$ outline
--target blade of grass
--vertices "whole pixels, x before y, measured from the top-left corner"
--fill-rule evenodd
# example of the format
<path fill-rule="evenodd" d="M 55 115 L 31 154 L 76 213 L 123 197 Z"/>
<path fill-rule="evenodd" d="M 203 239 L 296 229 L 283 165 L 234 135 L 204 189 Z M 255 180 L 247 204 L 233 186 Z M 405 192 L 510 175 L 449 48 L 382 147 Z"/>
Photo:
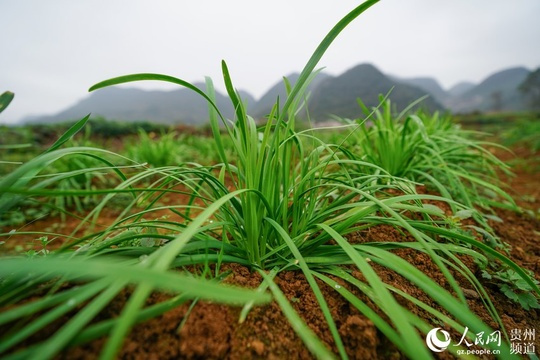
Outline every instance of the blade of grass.
<path fill-rule="evenodd" d="M 368 0 L 361 4 L 350 12 L 336 24 L 320 43 L 306 64 L 285 102 L 283 106 L 282 111 L 279 118 L 281 119 L 288 111 L 296 97 L 300 92 L 302 88 L 324 54 L 337 37 L 349 24 L 361 14 L 380 0 Z"/>
<path fill-rule="evenodd" d="M 487 334 L 494 333 L 492 329 L 478 318 L 466 305 L 457 300 L 450 293 L 435 282 L 428 276 L 400 257 L 390 252 L 372 247 L 368 246 L 362 246 L 362 250 L 369 254 L 371 260 L 397 272 L 406 278 L 424 291 L 465 326 L 469 327 L 475 334 L 479 333 L 483 331 Z M 510 354 L 510 349 L 507 344 L 503 342 L 500 349 L 502 354 Z M 499 350 L 499 347 L 495 348 L 496 344 L 492 343 L 485 345 L 493 350 Z"/>
<path fill-rule="evenodd" d="M 292 327 L 313 355 L 320 359 L 334 359 L 336 358 L 313 332 L 305 323 L 296 312 L 281 290 L 279 288 L 274 282 L 272 278 L 262 270 L 258 269 L 259 272 L 268 286 L 274 298 L 277 303 Z"/>
<path fill-rule="evenodd" d="M 432 357 L 425 347 L 425 343 L 421 340 L 413 326 L 409 322 L 405 315 L 406 311 L 402 307 L 389 292 L 384 283 L 369 264 L 365 257 L 361 256 L 355 248 L 351 245 L 339 234 L 333 229 L 327 225 L 319 223 L 319 227 L 330 235 L 347 254 L 362 273 L 367 280 L 375 294 L 378 300 L 377 304 L 391 319 L 395 327 L 403 339 L 407 339 L 407 342 L 401 342 L 405 347 L 405 352 L 410 356 L 417 358 L 428 359 Z"/>
<path fill-rule="evenodd" d="M 49 148 L 44 153 L 48 153 L 53 151 L 59 148 L 68 141 L 73 138 L 74 134 L 75 135 L 85 126 L 89 119 L 91 114 L 89 114 L 85 116 L 85 117 L 78 121 L 73 125 Z"/>
<path fill-rule="evenodd" d="M 222 197 L 208 207 L 189 224 L 184 231 L 174 240 L 160 248 L 147 258 L 147 263 L 154 271 L 161 272 L 167 269 L 188 241 L 199 232 L 204 223 L 222 206 L 231 199 L 247 191 L 248 190 L 238 190 Z M 110 337 L 107 342 L 101 355 L 101 359 L 113 359 L 122 344 L 138 313 L 149 295 L 155 286 L 151 281 L 142 281 L 136 289 L 121 313 L 120 318 L 112 332 Z M 224 291 L 218 290 L 221 296 Z M 247 302 L 251 299 L 243 298 Z M 258 294 L 259 297 L 265 294 Z"/>
<path fill-rule="evenodd" d="M 13 93 L 9 91 L 6 91 L 0 95 L 0 113 L 4 111 L 14 98 L 14 93 Z"/>
<path fill-rule="evenodd" d="M 336 326 L 327 303 L 321 291 L 312 274 L 311 270 L 305 261 L 302 255 L 296 246 L 294 242 L 283 228 L 275 221 L 269 218 L 265 218 L 276 230 L 285 242 L 293 255 L 307 280 L 317 300 L 329 327 L 329 328 L 342 359 L 348 359 L 348 356 L 345 350 L 343 343 Z"/>

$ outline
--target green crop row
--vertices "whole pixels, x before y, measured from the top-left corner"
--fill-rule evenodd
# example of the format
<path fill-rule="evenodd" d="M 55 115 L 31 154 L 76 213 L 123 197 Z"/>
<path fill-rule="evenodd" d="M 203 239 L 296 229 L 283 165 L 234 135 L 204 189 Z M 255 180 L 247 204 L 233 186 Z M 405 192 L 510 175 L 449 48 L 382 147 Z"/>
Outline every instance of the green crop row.
<path fill-rule="evenodd" d="M 91 90 L 134 81 L 152 80 L 165 81 L 193 90 L 208 101 L 215 161 L 201 164 L 189 160 L 174 134 L 160 134 L 161 141 L 154 141 L 148 133 L 139 134 L 144 148 L 125 156 L 85 143 L 67 146 L 74 135 L 84 127 L 87 117 L 76 123 L 47 150 L 0 178 L 0 214 L 6 214 L 25 200 L 61 197 L 97 196 L 94 204 L 71 235 L 49 234 L 65 241 L 59 249 L 29 257 L 17 255 L 3 257 L 0 266 L 0 326 L 12 328 L 0 335 L 0 353 L 4 359 L 40 358 L 51 359 L 67 347 L 108 336 L 100 358 L 114 359 L 130 329 L 139 321 L 155 317 L 193 298 L 244 306 L 243 317 L 254 307 L 275 300 L 307 348 L 318 358 L 349 358 L 321 286 L 332 287 L 371 322 L 410 359 L 432 359 L 423 337 L 437 323 L 444 323 L 462 334 L 466 326 L 474 334 L 495 331 L 470 310 L 463 290 L 453 274 L 459 274 L 478 293 L 494 323 L 501 329 L 503 340 L 499 349 L 495 343 L 485 345 L 511 359 L 508 334 L 484 287 L 463 261 L 463 256 L 471 257 L 488 274 L 511 273 L 530 297 L 524 306 L 537 306 L 538 286 L 528 273 L 503 254 L 504 247 L 491 232 L 485 220 L 493 206 L 516 207 L 496 177 L 496 171 L 505 166 L 446 118 L 419 112 L 393 115 L 390 101 L 382 98 L 380 107 L 366 110 L 366 118 L 344 121 L 337 141 L 326 141 L 322 130 L 309 129 L 297 130 L 296 115 L 305 105 L 307 83 L 316 75 L 316 65 L 334 39 L 353 20 L 378 1 L 368 0 L 349 13 L 330 31 L 312 55 L 294 86 L 286 82 L 288 96 L 284 103 L 276 104 L 262 125 L 248 115 L 225 62 L 221 63 L 224 82 L 236 112 L 234 119 L 225 119 L 215 104 L 213 82 L 208 78 L 206 92 L 181 79 L 161 74 L 134 74 L 107 80 L 93 86 Z M 280 271 L 301 271 L 310 284 L 339 353 L 333 354 L 305 323 L 273 280 Z M 248 290 L 219 284 L 221 263 L 240 263 L 261 274 L 263 280 L 258 289 Z M 395 227 L 414 241 L 350 244 L 347 235 L 379 225 Z M 403 248 L 428 255 L 447 281 L 445 288 L 394 252 Z M 438 305 L 425 303 L 384 282 L 375 269 L 382 267 L 397 272 Z M 121 195 L 126 203 L 116 220 L 98 231 L 76 237 L 78 230 L 91 224 Z M 119 292 L 129 287 L 134 289 L 118 318 L 91 323 Z M 14 348 L 74 309 L 78 309 L 62 327 L 47 338 L 16 352 Z M 176 294 L 168 301 L 146 308 L 145 303 L 154 290 Z M 186 265 L 204 266 L 210 279 L 177 270 Z M 50 186 L 70 179 L 81 183 L 90 182 L 101 186 Z M 431 315 L 430 322 L 403 304 L 404 300 Z M 468 217 L 477 220 L 469 233 L 461 222 Z M 0 235 L 15 238 L 19 232 L 11 231 Z M 55 164 L 67 160 L 68 166 L 60 170 Z M 350 289 L 357 289 L 368 301 L 354 295 Z M 352 276 L 353 270 L 362 274 L 362 280 Z M 42 293 L 36 301 L 23 301 Z M 428 191 L 417 191 L 424 183 Z M 179 200 L 162 204 L 166 198 Z"/>

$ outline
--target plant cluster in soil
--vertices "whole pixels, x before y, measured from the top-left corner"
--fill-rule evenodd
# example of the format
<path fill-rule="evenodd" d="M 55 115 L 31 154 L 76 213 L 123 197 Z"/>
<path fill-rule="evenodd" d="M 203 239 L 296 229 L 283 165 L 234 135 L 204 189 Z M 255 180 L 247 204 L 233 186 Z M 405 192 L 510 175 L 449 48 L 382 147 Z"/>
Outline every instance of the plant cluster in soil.
<path fill-rule="evenodd" d="M 199 301 L 186 303 L 158 317 L 135 326 L 127 338 L 118 357 L 124 359 L 307 359 L 314 358 L 293 330 L 275 302 L 265 306 L 253 308 L 244 322 L 239 322 L 240 308 Z M 519 265 L 537 275 L 540 265 L 540 223 L 537 212 L 540 207 L 540 181 L 535 170 L 540 164 L 539 156 L 522 149 L 515 149 L 519 157 L 530 159 L 527 163 L 514 169 L 518 176 L 509 180 L 511 194 L 526 211 L 519 213 L 507 210 L 497 210 L 497 216 L 504 221 L 490 221 L 491 225 L 501 240 L 510 246 L 510 258 Z M 377 329 L 371 322 L 330 287 L 319 281 L 320 286 L 331 310 L 350 359 L 399 359 L 404 357 Z M 300 271 L 288 271 L 279 274 L 275 280 L 295 309 L 317 335 L 333 350 L 337 351 L 317 301 L 309 285 Z M 474 262 L 466 257 L 461 257 L 462 261 L 467 264 L 484 285 L 507 330 L 516 329 L 540 329 L 540 312 L 536 309 L 526 310 L 503 294 L 492 280 L 483 279 Z M 373 227 L 347 236 L 350 243 L 359 243 L 376 241 L 397 242 L 412 241 L 406 235 L 390 226 L 383 225 Z M 442 311 L 428 296 L 403 278 L 400 274 L 379 266 L 373 266 L 383 281 Z M 450 290 L 445 277 L 427 255 L 413 250 L 400 249 L 397 254 Z M 223 264 L 219 271 L 230 273 L 223 282 L 255 289 L 262 281 L 260 274 L 238 264 Z M 490 326 L 496 329 L 498 325 L 493 322 L 479 296 L 459 274 L 453 273 L 464 292 L 471 310 Z M 59 359 L 93 359 L 97 357 L 107 339 L 103 338 L 81 346 L 68 349 L 60 355 Z M 96 321 L 118 316 L 130 295 L 127 289 L 111 303 Z M 44 219 L 28 225 L 28 230 L 44 229 L 53 225 L 54 219 Z M 399 302 L 421 317 L 430 320 L 430 315 L 415 307 L 404 299 L 397 297 Z M 163 301 L 171 296 L 163 293 L 154 293 L 148 300 L 148 305 Z M 50 335 L 62 322 L 57 322 L 31 340 L 36 341 L 42 336 Z M 370 304 L 369 300 L 356 289 L 342 284 L 362 300 Z M 534 346 L 540 350 L 540 334 L 537 334 Z M 362 280 L 362 274 L 351 268 L 352 275 Z M 440 358 L 452 358 L 449 352 L 436 355 Z M 454 339 L 462 334 L 452 334 Z M 72 226 L 68 221 L 63 227 Z M 6 243 L 6 249 L 14 244 Z"/>

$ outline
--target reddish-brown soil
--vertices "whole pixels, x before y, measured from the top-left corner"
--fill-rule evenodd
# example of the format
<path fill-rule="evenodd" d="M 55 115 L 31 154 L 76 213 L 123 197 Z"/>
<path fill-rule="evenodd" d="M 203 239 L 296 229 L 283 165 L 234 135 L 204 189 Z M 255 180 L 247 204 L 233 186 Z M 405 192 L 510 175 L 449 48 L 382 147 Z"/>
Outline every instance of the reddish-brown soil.
<path fill-rule="evenodd" d="M 254 308 L 243 323 L 238 322 L 241 309 L 202 301 L 195 304 L 189 312 L 191 304 L 185 304 L 154 319 L 137 325 L 129 335 L 119 355 L 123 359 L 310 359 L 314 357 L 306 348 L 291 327 L 275 303 L 266 306 Z M 539 219 L 540 199 L 539 155 L 517 149 L 520 158 L 528 161 L 518 163 L 514 170 L 518 175 L 509 182 L 518 204 L 528 210 L 523 213 L 501 210 L 496 213 L 504 222 L 493 221 L 491 225 L 501 240 L 511 246 L 510 256 L 518 264 L 538 274 L 540 263 L 540 223 Z M 399 359 L 404 357 L 376 328 L 371 322 L 329 286 L 319 282 L 350 358 L 355 359 Z M 319 337 L 336 353 L 337 349 L 315 298 L 301 272 L 289 271 L 278 275 L 277 283 L 296 310 Z M 534 309 L 527 311 L 500 292 L 498 286 L 486 280 L 481 280 L 500 315 L 507 331 L 533 329 L 537 330 L 534 344 L 538 354 L 540 347 L 540 312 Z M 403 249 L 395 252 L 448 289 L 447 280 L 427 255 L 417 251 Z M 378 274 L 385 282 L 398 288 L 436 308 L 441 309 L 433 301 L 399 274 L 377 265 L 372 265 Z M 389 226 L 378 226 L 349 236 L 349 242 L 389 241 L 394 242 L 408 241 L 406 236 Z M 222 265 L 222 271 L 230 270 L 231 274 L 225 279 L 227 283 L 253 288 L 260 284 L 261 278 L 259 274 L 236 264 Z M 492 321 L 477 293 L 471 289 L 471 285 L 458 274 L 454 274 L 465 292 L 470 308 L 490 326 L 497 328 L 497 324 Z M 106 339 L 100 339 L 88 344 L 67 350 L 58 357 L 64 359 L 93 359 L 97 357 Z M 114 300 L 100 318 L 105 318 L 118 315 L 129 293 Z M 403 299 L 397 299 L 401 304 L 425 319 L 430 319 L 430 315 L 418 309 Z M 168 296 L 155 293 L 149 300 L 149 304 L 163 301 Z M 350 286 L 342 284 L 369 305 L 371 301 Z M 481 279 L 478 269 L 470 259 L 462 258 L 477 276 Z M 362 273 L 352 271 L 353 276 L 362 279 Z M 35 223 L 29 227 L 39 228 L 44 223 Z M 440 358 L 451 357 L 446 351 Z M 505 161 L 512 160 L 506 156 Z"/>

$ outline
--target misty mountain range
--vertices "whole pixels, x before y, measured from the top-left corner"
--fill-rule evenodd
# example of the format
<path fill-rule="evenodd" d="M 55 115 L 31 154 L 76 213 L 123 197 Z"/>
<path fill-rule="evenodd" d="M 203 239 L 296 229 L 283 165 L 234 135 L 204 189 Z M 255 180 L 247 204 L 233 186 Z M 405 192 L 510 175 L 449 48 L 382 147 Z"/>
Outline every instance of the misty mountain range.
<path fill-rule="evenodd" d="M 445 91 L 434 78 L 425 77 L 417 78 L 401 78 L 383 73 L 371 64 L 360 64 L 337 76 L 320 73 L 309 86 L 308 90 L 311 94 L 308 103 L 309 115 L 312 121 L 324 121 L 334 116 L 353 118 L 363 115 L 356 99 L 360 98 L 368 107 L 377 106 L 380 94 L 387 94 L 391 89 L 390 98 L 398 110 L 425 95 L 430 95 L 420 105 L 430 110 L 449 110 L 455 113 L 526 110 L 527 106 L 517 88 L 531 72 L 522 66 L 503 70 L 488 77 L 478 84 L 463 82 Z M 172 124 L 181 123 L 195 125 L 208 123 L 208 105 L 201 96 L 186 88 L 170 91 L 151 91 L 132 88 L 111 87 L 99 90 L 90 94 L 84 99 L 55 115 L 26 118 L 23 123 L 52 123 L 79 119 L 88 113 L 111 120 L 136 121 L 146 120 L 159 123 Z M 270 111 L 277 98 L 283 103 L 287 97 L 284 83 L 281 79 L 257 100 L 246 91 L 240 91 L 243 100 L 247 105 L 248 113 L 257 119 L 265 117 Z M 225 117 L 232 119 L 235 113 L 227 95 L 216 92 L 216 104 Z M 286 77 L 293 84 L 297 81 L 299 74 L 293 73 Z M 204 84 L 194 84 L 204 90 Z"/>

